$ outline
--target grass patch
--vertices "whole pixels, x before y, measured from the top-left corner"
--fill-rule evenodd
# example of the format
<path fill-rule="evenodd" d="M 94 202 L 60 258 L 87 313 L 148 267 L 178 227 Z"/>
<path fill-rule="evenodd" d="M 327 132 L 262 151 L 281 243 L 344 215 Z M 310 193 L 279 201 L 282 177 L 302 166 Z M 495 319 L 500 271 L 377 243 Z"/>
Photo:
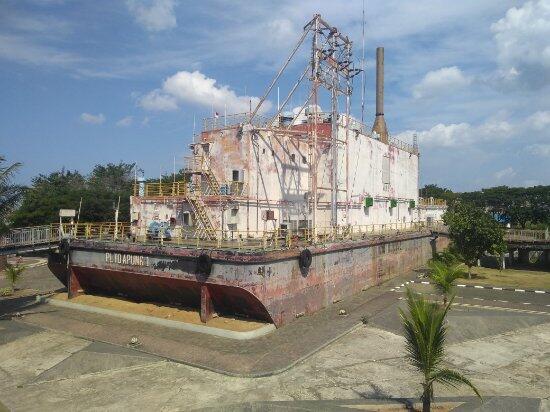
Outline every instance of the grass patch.
<path fill-rule="evenodd" d="M 503 287 L 550 290 L 550 272 L 546 271 L 527 270 L 517 269 L 506 269 L 501 271 L 496 269 L 481 267 L 472 267 L 472 279 L 468 279 L 467 271 L 464 272 L 462 277 L 457 283 L 476 285 L 481 285 Z"/>

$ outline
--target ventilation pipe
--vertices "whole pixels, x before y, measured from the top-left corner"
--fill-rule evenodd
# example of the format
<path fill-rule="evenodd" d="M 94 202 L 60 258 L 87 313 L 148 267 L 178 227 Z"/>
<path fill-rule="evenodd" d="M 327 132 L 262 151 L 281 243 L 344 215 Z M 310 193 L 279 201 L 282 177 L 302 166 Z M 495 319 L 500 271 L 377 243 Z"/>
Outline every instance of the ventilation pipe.
<path fill-rule="evenodd" d="M 386 123 L 384 117 L 384 48 L 379 46 L 376 50 L 376 114 L 373 126 L 372 131 L 378 134 L 380 141 L 387 144 L 388 142 L 388 133 Z"/>

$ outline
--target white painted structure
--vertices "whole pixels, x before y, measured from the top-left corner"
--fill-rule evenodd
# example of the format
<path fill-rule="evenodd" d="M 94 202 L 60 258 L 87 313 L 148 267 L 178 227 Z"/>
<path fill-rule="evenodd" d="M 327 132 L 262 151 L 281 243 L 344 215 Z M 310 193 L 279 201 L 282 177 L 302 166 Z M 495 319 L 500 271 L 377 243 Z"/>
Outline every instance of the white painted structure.
<path fill-rule="evenodd" d="M 266 230 L 312 228 L 314 216 L 312 159 L 317 157 L 317 193 L 316 228 L 331 227 L 331 155 L 330 120 L 317 124 L 317 153 L 311 149 L 307 135 L 311 133 L 312 123 L 306 119 L 298 125 L 257 128 L 245 125 L 232 125 L 203 131 L 198 142 L 190 145 L 193 153 L 189 163 L 189 178 L 184 190 L 199 193 L 207 215 L 214 229 L 223 237 L 231 232 L 244 232 L 251 236 Z M 417 147 L 392 140 L 388 145 L 364 132 L 365 127 L 351 118 L 347 128 L 345 116 L 341 115 L 338 121 L 337 226 L 418 222 L 423 217 L 417 210 L 418 200 L 419 157 Z M 132 198 L 131 209 L 132 221 L 141 234 L 154 221 L 165 222 L 189 235 L 201 224 L 200 217 L 186 195 L 164 195 L 160 196 L 136 196 Z M 214 177 L 220 190 L 216 191 L 208 178 L 209 173 Z"/>

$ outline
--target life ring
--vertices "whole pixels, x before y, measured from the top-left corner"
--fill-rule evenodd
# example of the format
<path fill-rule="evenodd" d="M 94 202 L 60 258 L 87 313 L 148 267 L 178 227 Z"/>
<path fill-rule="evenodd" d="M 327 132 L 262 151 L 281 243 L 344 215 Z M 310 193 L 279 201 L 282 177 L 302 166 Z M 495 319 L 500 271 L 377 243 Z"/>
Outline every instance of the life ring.
<path fill-rule="evenodd" d="M 212 266 L 212 260 L 210 256 L 204 253 L 197 258 L 197 272 L 204 275 L 208 276 L 211 274 Z"/>
<path fill-rule="evenodd" d="M 299 259 L 299 264 L 300 268 L 305 269 L 309 268 L 311 266 L 312 260 L 312 254 L 310 250 L 309 249 L 305 249 L 300 252 Z"/>

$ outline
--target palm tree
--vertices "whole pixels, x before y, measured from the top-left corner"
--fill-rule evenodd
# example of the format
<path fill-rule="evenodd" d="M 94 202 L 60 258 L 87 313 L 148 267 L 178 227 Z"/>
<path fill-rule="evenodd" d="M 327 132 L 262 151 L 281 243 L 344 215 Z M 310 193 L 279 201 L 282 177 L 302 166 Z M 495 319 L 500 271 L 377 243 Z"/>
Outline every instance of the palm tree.
<path fill-rule="evenodd" d="M 14 185 L 11 180 L 15 172 L 22 166 L 19 162 L 8 166 L 4 166 L 5 158 L 0 155 L 0 227 L 6 225 L 8 216 L 18 204 L 23 194 L 23 188 L 18 185 Z"/>
<path fill-rule="evenodd" d="M 412 365 L 423 374 L 423 393 L 421 397 L 423 404 L 423 412 L 429 412 L 433 398 L 433 384 L 437 382 L 454 388 L 461 384 L 469 386 L 481 400 L 481 395 L 472 383 L 465 377 L 458 372 L 443 367 L 444 353 L 447 328 L 445 324 L 445 319 L 452 302 L 442 306 L 434 302 L 430 302 L 415 294 L 407 288 L 408 315 L 399 309 L 405 333 L 407 356 Z"/>
<path fill-rule="evenodd" d="M 460 269 L 460 264 L 448 265 L 440 261 L 432 260 L 428 264 L 430 271 L 429 275 L 439 293 L 443 296 L 443 302 L 445 306 L 447 303 L 448 297 L 452 292 L 454 288 L 454 283 L 456 279 L 461 277 L 462 273 Z"/>

